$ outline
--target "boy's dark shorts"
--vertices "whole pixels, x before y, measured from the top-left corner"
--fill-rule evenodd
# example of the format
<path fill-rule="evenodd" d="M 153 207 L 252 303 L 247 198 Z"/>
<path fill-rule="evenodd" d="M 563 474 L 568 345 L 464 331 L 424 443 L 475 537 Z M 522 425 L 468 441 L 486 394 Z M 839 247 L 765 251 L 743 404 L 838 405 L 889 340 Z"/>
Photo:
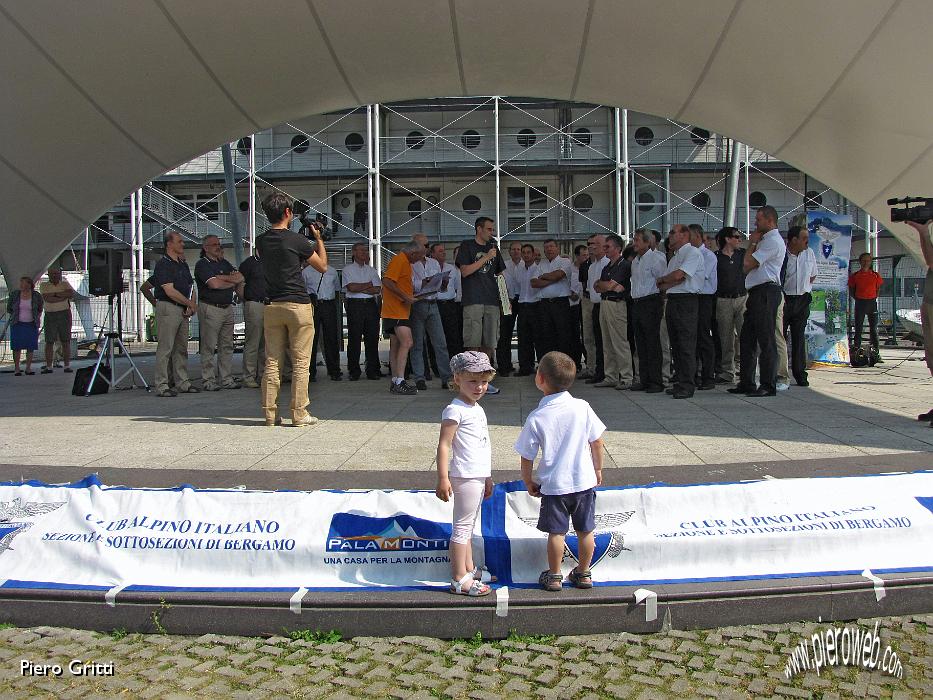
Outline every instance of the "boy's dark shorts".
<path fill-rule="evenodd" d="M 595 508 L 596 490 L 592 488 L 587 490 L 570 494 L 554 495 L 542 495 L 541 504 L 537 529 L 546 533 L 563 535 L 567 533 L 572 520 L 574 532 L 585 533 L 595 530 Z"/>

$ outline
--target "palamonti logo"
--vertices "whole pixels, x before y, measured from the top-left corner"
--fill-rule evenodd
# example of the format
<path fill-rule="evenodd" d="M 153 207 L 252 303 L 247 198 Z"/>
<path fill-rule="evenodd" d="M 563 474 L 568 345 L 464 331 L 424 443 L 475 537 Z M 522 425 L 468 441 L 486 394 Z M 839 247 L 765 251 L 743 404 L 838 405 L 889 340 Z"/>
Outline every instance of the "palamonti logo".
<path fill-rule="evenodd" d="M 880 669 L 885 674 L 899 679 L 903 679 L 903 666 L 896 652 L 888 645 L 881 654 L 881 641 L 878 628 L 880 623 L 876 622 L 873 630 L 864 630 L 857 626 L 835 627 L 815 632 L 810 638 L 801 640 L 791 653 L 785 666 L 784 673 L 787 680 L 808 670 L 815 670 L 819 676 L 821 670 L 831 666 L 860 666 L 868 670 Z"/>

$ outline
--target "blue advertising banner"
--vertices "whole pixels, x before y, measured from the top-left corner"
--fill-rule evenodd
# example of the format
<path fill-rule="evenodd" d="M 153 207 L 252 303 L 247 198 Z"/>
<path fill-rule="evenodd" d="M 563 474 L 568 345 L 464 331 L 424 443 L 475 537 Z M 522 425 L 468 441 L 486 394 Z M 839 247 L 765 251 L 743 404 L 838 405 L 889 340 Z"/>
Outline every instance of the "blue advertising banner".
<path fill-rule="evenodd" d="M 806 330 L 808 353 L 808 362 L 838 365 L 849 364 L 847 317 L 848 295 L 848 269 L 852 236 L 852 216 L 823 211 L 810 211 L 807 215 L 809 246 L 814 253 L 817 261 L 817 275 L 813 285 L 810 315 Z"/>

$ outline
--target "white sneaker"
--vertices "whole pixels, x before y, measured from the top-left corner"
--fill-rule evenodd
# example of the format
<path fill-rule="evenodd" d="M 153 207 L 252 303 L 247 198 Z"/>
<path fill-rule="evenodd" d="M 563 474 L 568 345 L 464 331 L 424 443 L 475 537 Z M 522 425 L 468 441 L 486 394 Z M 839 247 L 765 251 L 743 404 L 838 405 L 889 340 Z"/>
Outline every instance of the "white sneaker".
<path fill-rule="evenodd" d="M 775 387 L 777 391 L 786 391 L 790 388 L 788 384 L 786 383 L 777 383 Z"/>
<path fill-rule="evenodd" d="M 491 384 L 489 384 L 487 388 L 486 394 L 489 395 L 496 395 L 500 393 L 500 389 Z"/>

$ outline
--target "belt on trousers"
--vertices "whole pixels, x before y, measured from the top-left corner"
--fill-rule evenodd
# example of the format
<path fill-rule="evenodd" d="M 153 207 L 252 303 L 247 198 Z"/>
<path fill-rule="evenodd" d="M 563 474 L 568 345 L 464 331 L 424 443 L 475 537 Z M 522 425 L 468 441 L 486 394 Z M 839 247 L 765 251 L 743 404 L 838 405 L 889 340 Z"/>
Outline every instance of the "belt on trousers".
<path fill-rule="evenodd" d="M 769 281 L 755 286 L 748 289 L 749 294 L 754 291 L 764 291 L 769 288 L 780 288 L 780 285 L 774 282 Z"/>
<path fill-rule="evenodd" d="M 427 303 L 431 304 L 432 303 L 436 304 L 438 300 L 434 299 L 419 299 L 414 303 Z"/>
<path fill-rule="evenodd" d="M 210 302 L 204 301 L 200 302 L 220 309 L 226 309 L 233 305 L 231 304 L 218 304 Z"/>
<path fill-rule="evenodd" d="M 567 301 L 569 301 L 569 297 L 555 297 L 553 298 L 544 298 L 539 300 L 540 302 L 549 303 L 557 303 Z"/>
<path fill-rule="evenodd" d="M 660 293 L 653 293 L 655 294 L 646 295 L 642 297 L 634 298 L 633 297 L 633 301 L 637 303 L 643 301 L 652 300 L 656 298 L 660 298 Z"/>
<path fill-rule="evenodd" d="M 373 297 L 365 298 L 352 298 L 348 297 L 344 300 L 349 303 L 373 303 L 377 300 Z"/>
<path fill-rule="evenodd" d="M 729 294 L 716 294 L 716 297 L 719 298 L 733 299 L 747 296 L 747 292 L 739 292 L 741 293 Z"/>

